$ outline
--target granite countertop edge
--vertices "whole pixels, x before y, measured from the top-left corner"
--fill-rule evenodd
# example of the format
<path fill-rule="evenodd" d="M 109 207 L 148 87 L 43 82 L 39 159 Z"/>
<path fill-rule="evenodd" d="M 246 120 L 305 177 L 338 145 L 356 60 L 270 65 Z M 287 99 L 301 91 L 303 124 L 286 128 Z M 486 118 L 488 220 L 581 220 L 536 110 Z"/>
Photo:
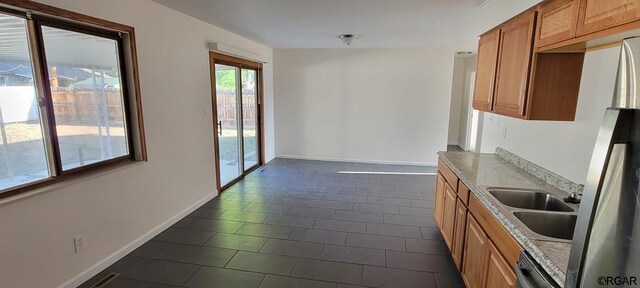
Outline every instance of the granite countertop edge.
<path fill-rule="evenodd" d="M 437 152 L 440 157 L 453 171 L 459 178 L 470 190 L 476 197 L 505 228 L 528 253 L 533 257 L 558 285 L 563 286 L 566 276 L 566 272 L 561 269 L 556 263 L 541 251 L 537 244 L 506 216 L 501 208 L 488 198 L 488 192 L 478 186 L 450 161 L 447 156 L 447 152 Z M 519 169 L 515 165 L 513 169 Z"/>

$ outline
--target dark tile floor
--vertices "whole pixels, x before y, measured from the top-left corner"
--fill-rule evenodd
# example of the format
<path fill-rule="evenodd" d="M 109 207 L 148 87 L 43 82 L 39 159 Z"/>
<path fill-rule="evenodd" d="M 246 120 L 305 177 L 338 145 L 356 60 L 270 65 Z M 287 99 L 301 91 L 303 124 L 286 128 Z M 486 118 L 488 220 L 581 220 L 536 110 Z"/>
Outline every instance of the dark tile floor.
<path fill-rule="evenodd" d="M 223 193 L 81 286 L 89 287 L 111 272 L 121 273 L 107 288 L 138 287 L 229 287 L 238 288 L 263 287 L 332 287 L 336 288 L 359 287 L 417 287 L 428 288 L 463 287 L 460 277 L 433 219 L 435 177 L 423 172 L 434 172 L 436 168 L 276 159 L 250 174 L 246 178 Z"/>
<path fill-rule="evenodd" d="M 452 152 L 462 152 L 464 151 L 460 146 L 456 145 L 448 145 L 447 147 L 447 151 Z"/>

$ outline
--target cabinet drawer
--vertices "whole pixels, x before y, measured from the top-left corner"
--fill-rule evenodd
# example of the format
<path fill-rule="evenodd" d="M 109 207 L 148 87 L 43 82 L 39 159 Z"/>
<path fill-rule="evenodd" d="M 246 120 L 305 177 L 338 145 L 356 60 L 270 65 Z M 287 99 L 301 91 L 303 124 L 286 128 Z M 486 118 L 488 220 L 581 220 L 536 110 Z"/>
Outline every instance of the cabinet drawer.
<path fill-rule="evenodd" d="M 469 211 L 475 218 L 493 242 L 495 245 L 512 267 L 515 267 L 520 254 L 523 249 L 520 245 L 511 235 L 485 207 L 476 197 L 475 195 L 471 194 L 469 204 Z"/>
<path fill-rule="evenodd" d="M 457 191 L 458 187 L 458 179 L 456 175 L 442 159 L 439 159 L 438 164 L 438 169 L 441 174 L 442 174 L 446 181 L 451 187 L 453 191 Z"/>
<path fill-rule="evenodd" d="M 458 188 L 458 196 L 463 203 L 468 206 L 469 202 L 469 198 L 470 192 L 469 188 L 461 181 L 459 181 Z"/>

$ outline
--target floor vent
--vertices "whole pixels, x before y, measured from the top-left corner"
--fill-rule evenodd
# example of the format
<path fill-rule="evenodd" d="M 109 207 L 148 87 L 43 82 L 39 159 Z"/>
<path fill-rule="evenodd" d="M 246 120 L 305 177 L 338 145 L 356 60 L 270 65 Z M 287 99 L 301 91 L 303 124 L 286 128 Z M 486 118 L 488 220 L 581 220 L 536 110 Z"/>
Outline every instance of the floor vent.
<path fill-rule="evenodd" d="M 102 288 L 112 281 L 120 275 L 119 273 L 111 273 L 109 274 L 101 280 L 92 286 L 91 288 Z"/>

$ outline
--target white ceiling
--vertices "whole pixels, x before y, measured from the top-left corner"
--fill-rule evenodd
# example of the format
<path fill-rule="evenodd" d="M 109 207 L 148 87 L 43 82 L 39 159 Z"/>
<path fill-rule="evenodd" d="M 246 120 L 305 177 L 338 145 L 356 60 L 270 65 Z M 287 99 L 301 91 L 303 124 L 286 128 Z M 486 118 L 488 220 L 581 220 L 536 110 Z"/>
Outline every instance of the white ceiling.
<path fill-rule="evenodd" d="M 57 28 L 48 27 L 43 25 L 42 27 L 44 46 L 48 64 L 53 65 L 67 65 L 83 67 L 93 67 L 97 66 L 113 68 L 118 66 L 116 59 L 117 48 L 115 40 L 80 33 Z M 16 62 L 20 64 L 28 63 L 31 58 L 27 36 L 27 23 L 25 19 L 6 14 L 0 13 L 0 62 Z"/>
<path fill-rule="evenodd" d="M 336 37 L 340 34 L 356 34 L 361 37 L 351 46 L 357 48 L 373 48 L 447 46 L 460 47 L 475 39 L 476 35 L 471 35 L 473 20 L 478 7 L 487 0 L 152 0 L 158 3 L 258 42 L 274 48 L 341 48 L 345 45 Z"/>

